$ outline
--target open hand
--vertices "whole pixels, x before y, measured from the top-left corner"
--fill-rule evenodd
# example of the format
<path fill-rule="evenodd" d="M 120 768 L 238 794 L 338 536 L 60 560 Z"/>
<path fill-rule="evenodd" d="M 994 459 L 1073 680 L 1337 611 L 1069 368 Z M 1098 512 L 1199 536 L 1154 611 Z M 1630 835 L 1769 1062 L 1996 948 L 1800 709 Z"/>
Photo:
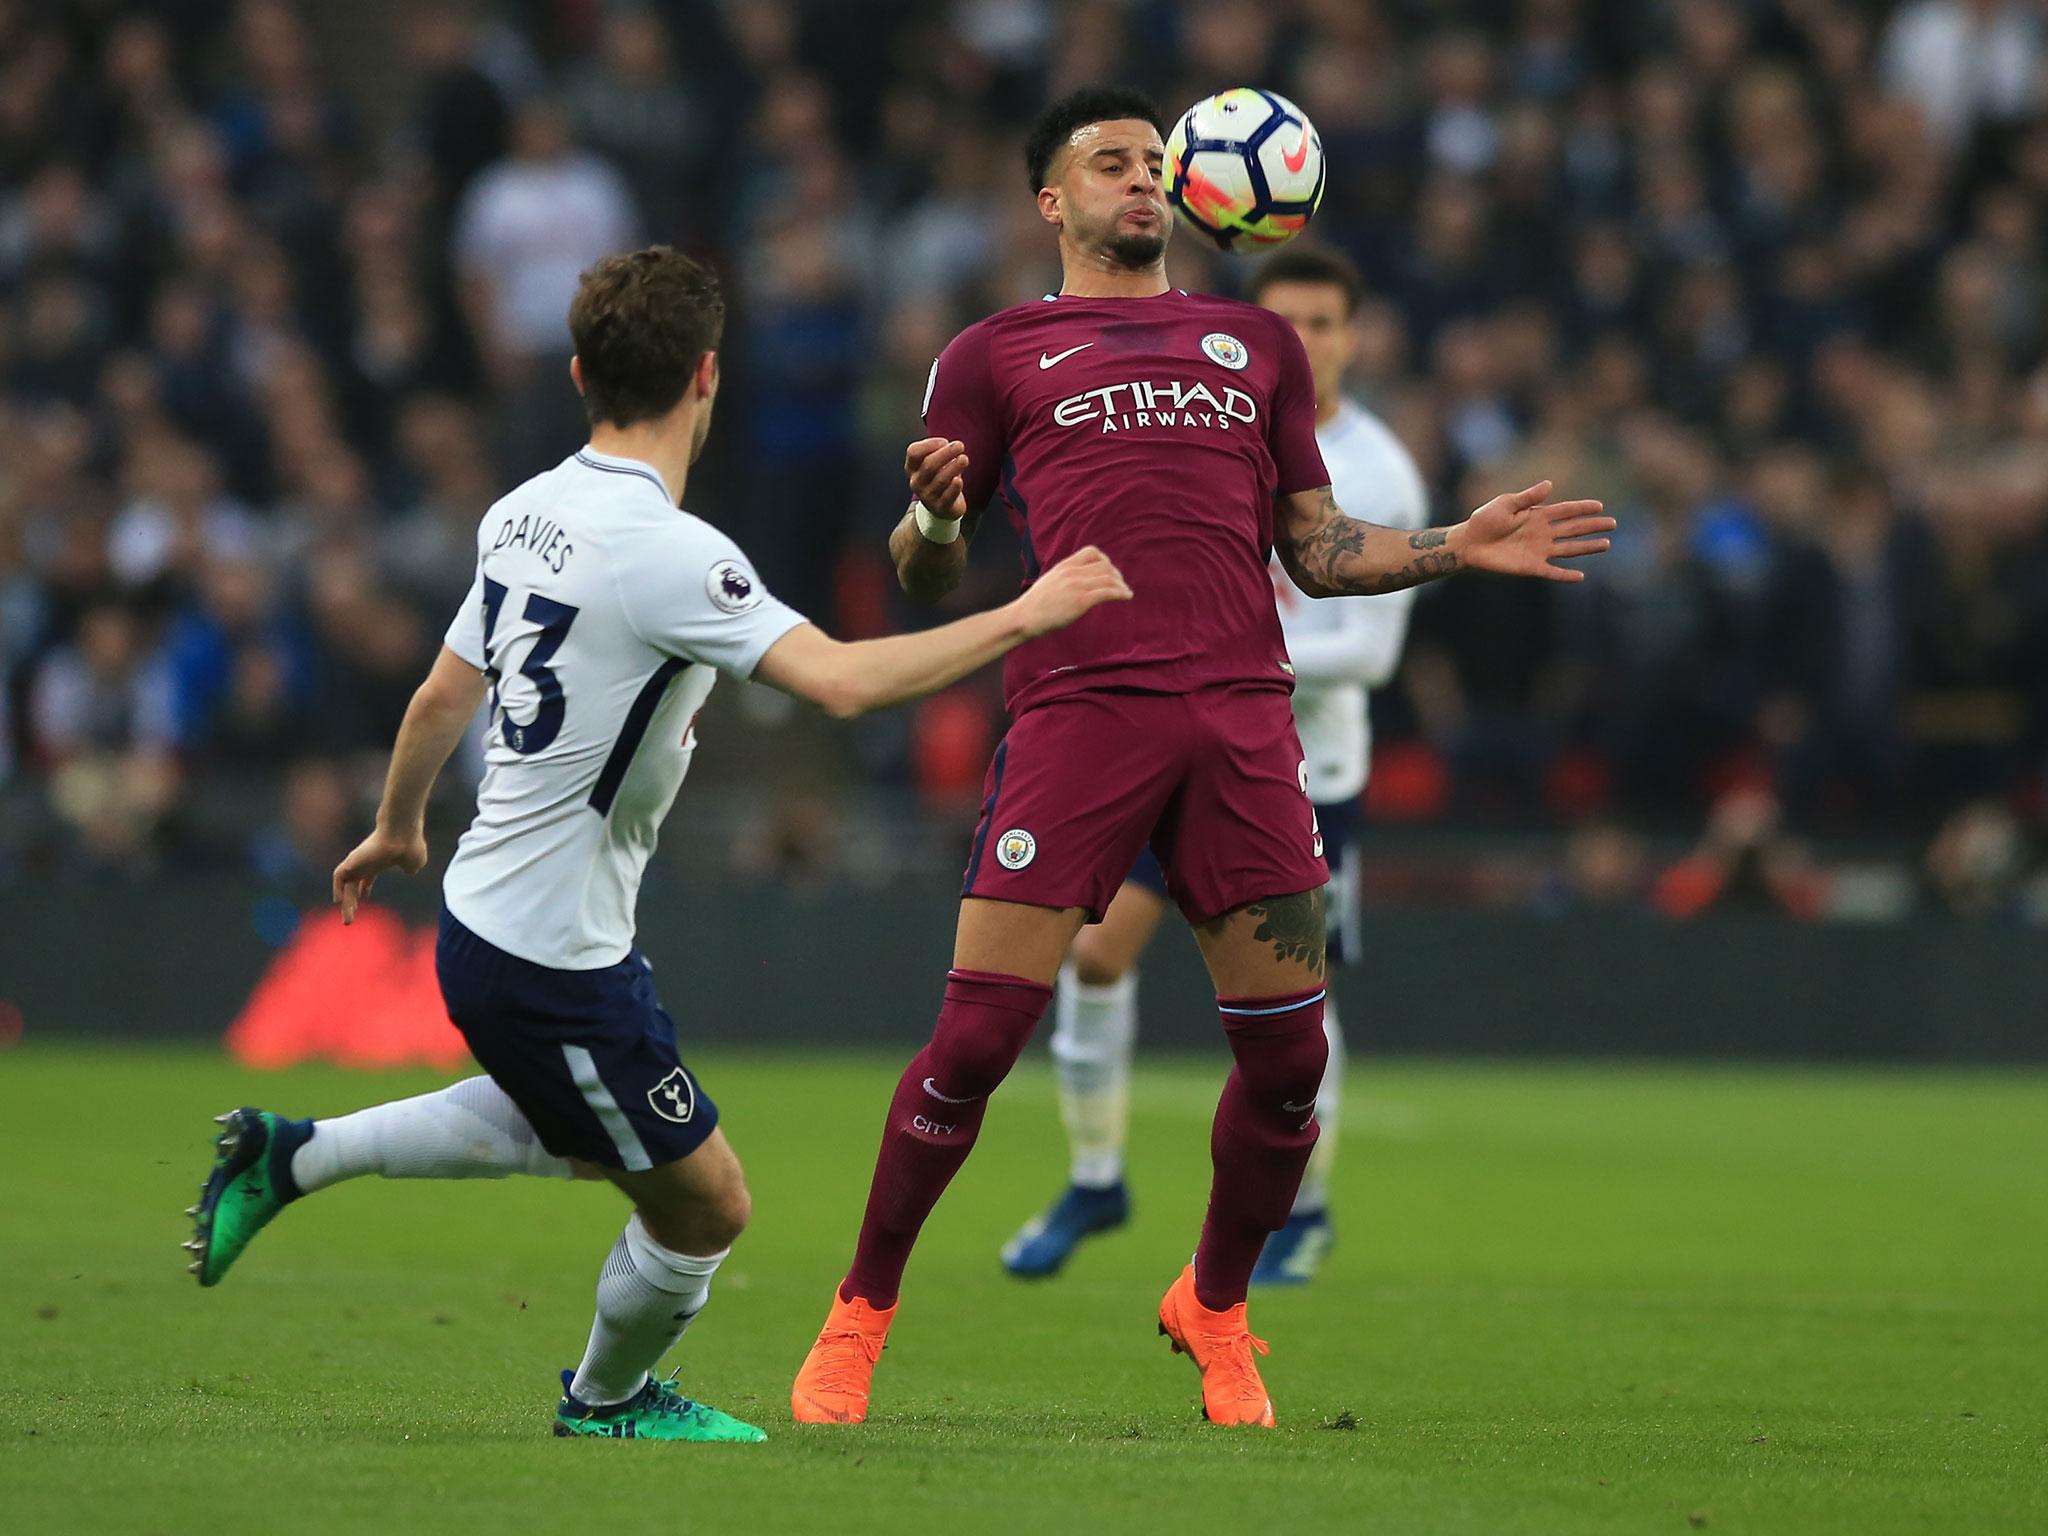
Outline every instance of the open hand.
<path fill-rule="evenodd" d="M 911 443 L 906 451 L 905 470 L 913 495 L 934 516 L 952 520 L 961 518 L 966 510 L 964 474 L 969 462 L 964 444 L 956 440 L 930 438 Z"/>
<path fill-rule="evenodd" d="M 1612 541 L 1602 536 L 1617 527 L 1598 500 L 1577 500 L 1543 504 L 1553 485 L 1547 480 L 1522 490 L 1497 496 L 1473 513 L 1460 530 L 1459 560 L 1468 568 L 1568 582 L 1584 581 L 1585 571 L 1553 565 L 1556 560 L 1576 559 L 1605 552 Z"/>
<path fill-rule="evenodd" d="M 1067 626 L 1101 603 L 1131 599 L 1132 593 L 1117 567 L 1101 549 L 1090 545 L 1066 557 L 1042 574 L 1016 602 L 1030 634 L 1035 637 Z"/>
<path fill-rule="evenodd" d="M 335 869 L 332 880 L 333 900 L 341 905 L 344 924 L 352 924 L 359 902 L 369 896 L 378 876 L 392 868 L 406 874 L 416 874 L 426 865 L 428 850 L 423 831 L 400 835 L 379 829 L 363 840 Z"/>

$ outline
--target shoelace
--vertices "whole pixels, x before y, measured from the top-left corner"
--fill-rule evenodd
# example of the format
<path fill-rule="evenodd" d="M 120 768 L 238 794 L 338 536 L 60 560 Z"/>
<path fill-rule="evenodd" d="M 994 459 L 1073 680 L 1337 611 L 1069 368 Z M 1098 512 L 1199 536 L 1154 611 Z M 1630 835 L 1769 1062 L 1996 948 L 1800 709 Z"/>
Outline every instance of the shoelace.
<path fill-rule="evenodd" d="M 835 1349 L 828 1356 L 827 1368 L 821 1371 L 817 1384 L 822 1391 L 864 1395 L 866 1387 L 853 1360 Z M 878 1361 L 884 1343 L 857 1329 L 826 1330 L 820 1337 L 819 1344 L 835 1343 L 843 1339 L 852 1341 L 858 1354 L 870 1369 Z"/>
<path fill-rule="evenodd" d="M 657 1381 L 650 1377 L 650 1384 L 656 1388 L 656 1405 L 657 1411 L 670 1416 L 687 1417 L 698 1411 L 701 1405 L 681 1392 L 676 1383 L 681 1368 L 677 1367 L 665 1378 Z"/>
<path fill-rule="evenodd" d="M 1268 1342 L 1246 1331 L 1230 1337 L 1227 1342 L 1225 1358 L 1231 1363 L 1231 1383 L 1238 1397 L 1244 1400 L 1263 1400 L 1266 1395 L 1263 1385 L 1258 1383 L 1254 1353 L 1261 1356 L 1271 1354 Z"/>

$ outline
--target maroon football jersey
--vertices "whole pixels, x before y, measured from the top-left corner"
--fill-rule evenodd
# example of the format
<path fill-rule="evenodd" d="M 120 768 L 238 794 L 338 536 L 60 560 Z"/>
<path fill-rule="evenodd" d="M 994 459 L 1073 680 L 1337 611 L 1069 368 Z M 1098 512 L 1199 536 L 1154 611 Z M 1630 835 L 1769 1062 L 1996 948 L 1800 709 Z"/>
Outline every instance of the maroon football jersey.
<path fill-rule="evenodd" d="M 1070 627 L 1019 646 L 1005 662 L 1005 697 L 1013 714 L 1060 695 L 1104 687 L 1175 693 L 1222 683 L 1292 687 L 1267 564 L 1274 533 L 1274 497 L 1330 483 L 1315 438 L 1314 382 L 1299 337 L 1279 315 L 1242 302 L 1174 290 L 1146 298 L 1052 298 L 1005 310 L 961 332 L 934 363 L 925 403 L 926 431 L 966 444 L 968 507 L 978 511 L 999 498 L 1023 543 L 1026 585 L 1059 559 L 1092 543 L 1112 557 L 1134 591 L 1132 601 L 1100 606 Z"/>

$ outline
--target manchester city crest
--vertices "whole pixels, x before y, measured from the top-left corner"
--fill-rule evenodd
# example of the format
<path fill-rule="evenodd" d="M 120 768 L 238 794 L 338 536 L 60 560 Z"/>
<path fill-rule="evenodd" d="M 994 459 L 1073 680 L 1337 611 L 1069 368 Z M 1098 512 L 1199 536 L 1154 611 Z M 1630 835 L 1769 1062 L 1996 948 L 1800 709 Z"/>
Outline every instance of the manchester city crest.
<path fill-rule="evenodd" d="M 1005 870 L 1018 871 L 1029 865 L 1035 857 L 1036 845 L 1035 837 L 1029 832 L 1020 828 L 1014 828 L 1003 833 L 997 843 L 996 856 L 999 863 Z"/>
<path fill-rule="evenodd" d="M 1206 335 L 1201 342 L 1202 349 L 1209 358 L 1218 364 L 1234 371 L 1241 371 L 1247 366 L 1249 359 L 1248 347 L 1238 339 L 1226 333 L 1217 332 Z"/>

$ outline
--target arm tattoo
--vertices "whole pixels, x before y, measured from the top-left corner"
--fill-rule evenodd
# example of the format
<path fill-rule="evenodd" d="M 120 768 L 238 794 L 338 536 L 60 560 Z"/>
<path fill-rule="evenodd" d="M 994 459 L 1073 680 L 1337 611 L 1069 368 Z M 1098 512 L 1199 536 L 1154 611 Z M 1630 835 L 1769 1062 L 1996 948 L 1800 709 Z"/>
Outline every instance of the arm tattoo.
<path fill-rule="evenodd" d="M 1319 976 L 1325 975 L 1327 934 L 1324 895 L 1321 888 L 1255 903 L 1238 910 L 1258 923 L 1253 935 L 1255 942 L 1272 943 L 1275 960 L 1297 960 Z M 1237 913 L 1230 913 L 1203 925 L 1206 932 L 1218 935 Z"/>
<path fill-rule="evenodd" d="M 1400 590 L 1458 572 L 1459 557 L 1447 548 L 1448 529 L 1426 529 L 1409 534 L 1405 546 L 1416 554 L 1403 565 L 1387 566 L 1385 554 L 1376 558 L 1366 555 L 1366 545 L 1375 532 L 1390 532 L 1344 515 L 1329 487 L 1323 487 L 1311 528 L 1283 548 L 1283 561 L 1314 596 L 1371 595 Z"/>

